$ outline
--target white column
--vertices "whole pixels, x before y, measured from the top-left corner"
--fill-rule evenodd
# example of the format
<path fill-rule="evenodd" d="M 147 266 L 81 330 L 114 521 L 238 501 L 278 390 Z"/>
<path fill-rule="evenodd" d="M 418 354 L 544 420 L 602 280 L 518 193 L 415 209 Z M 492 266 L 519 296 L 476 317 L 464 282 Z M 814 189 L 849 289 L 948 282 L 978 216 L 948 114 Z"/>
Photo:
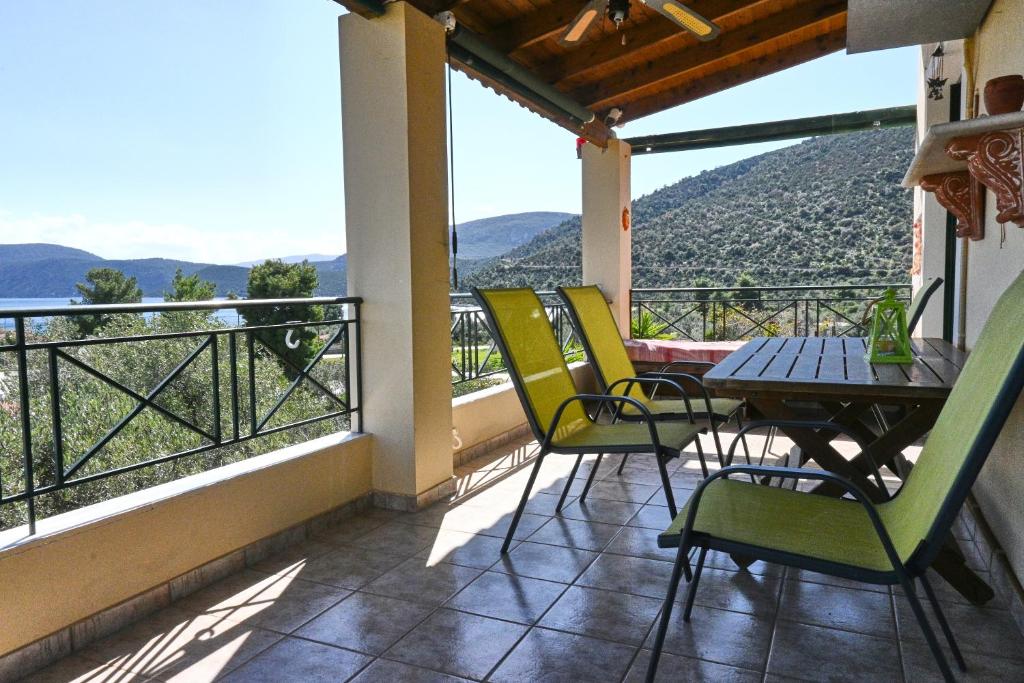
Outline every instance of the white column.
<path fill-rule="evenodd" d="M 583 284 L 599 284 L 609 302 L 623 338 L 628 338 L 630 325 L 629 296 L 631 285 L 631 206 L 630 173 L 631 151 L 629 144 L 617 139 L 611 139 L 606 150 L 591 144 L 584 144 L 582 170 L 582 268 Z"/>
<path fill-rule="evenodd" d="M 393 508 L 426 504 L 452 487 L 451 400 L 447 222 L 447 168 L 444 71 L 446 39 L 441 25 L 404 2 L 393 2 L 381 18 L 367 19 L 351 13 L 339 18 L 346 219 L 349 294 L 364 297 L 362 328 L 364 430 L 374 435 L 373 480 L 378 502 Z"/>
<path fill-rule="evenodd" d="M 914 268 L 912 272 L 912 283 L 915 294 L 921 287 L 925 287 L 938 277 L 945 278 L 947 211 L 941 206 L 932 193 L 923 192 L 919 187 L 914 189 Z M 917 97 L 917 127 L 918 143 L 923 138 L 929 126 L 949 121 L 949 87 L 945 88 L 946 96 L 941 100 L 932 100 L 927 97 L 927 90 L 924 78 L 919 78 Z M 957 288 L 957 282 L 944 282 L 943 287 L 934 293 L 927 306 L 915 333 L 919 337 L 941 337 L 943 332 L 944 307 L 943 300 L 947 288 Z M 959 44 L 945 43 L 946 55 L 945 62 L 946 76 L 951 85 L 958 76 L 962 53 Z M 919 73 L 923 73 L 936 44 L 921 46 L 920 52 Z"/>

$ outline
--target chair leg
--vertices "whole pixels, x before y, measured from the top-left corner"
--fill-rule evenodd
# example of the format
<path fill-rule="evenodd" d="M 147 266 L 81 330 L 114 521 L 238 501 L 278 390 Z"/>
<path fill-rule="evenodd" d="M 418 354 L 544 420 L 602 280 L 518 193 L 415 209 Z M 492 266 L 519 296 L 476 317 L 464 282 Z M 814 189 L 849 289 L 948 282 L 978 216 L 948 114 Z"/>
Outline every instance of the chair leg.
<path fill-rule="evenodd" d="M 600 464 L 603 457 L 603 453 L 599 453 L 595 461 L 579 499 L 581 502 L 585 500 L 593 483 Z"/>
<path fill-rule="evenodd" d="M 749 446 L 745 437 L 745 435 L 741 435 L 740 437 L 743 448 L 746 461 L 748 465 L 752 464 Z M 739 409 L 734 414 L 736 424 L 738 430 L 742 430 L 743 427 Z M 750 475 L 751 483 L 757 483 L 757 478 L 752 474 Z M 732 462 L 730 459 L 729 466 Z M 762 461 L 764 456 L 762 454 Z"/>
<path fill-rule="evenodd" d="M 694 442 L 695 447 L 697 451 L 699 461 L 704 478 L 707 478 L 708 474 L 708 470 L 706 462 L 706 458 L 698 436 Z"/>
<path fill-rule="evenodd" d="M 741 441 L 748 466 L 752 463 L 750 453 L 750 449 L 746 439 L 745 435 L 741 435 Z M 742 419 L 741 419 L 739 410 L 736 411 L 735 418 L 738 431 L 743 428 Z"/>
<path fill-rule="evenodd" d="M 693 575 L 690 582 L 686 599 L 683 617 L 684 622 L 689 622 L 696 593 L 702 571 L 706 557 L 707 551 L 707 547 L 701 547 L 696 566 L 693 571 Z"/>
<path fill-rule="evenodd" d="M 720 464 L 725 465 L 725 456 L 720 437 L 717 428 L 717 421 L 714 414 L 710 414 L 708 415 L 711 430 L 717 453 Z M 702 459 L 702 466 L 703 474 L 705 478 L 709 475 L 705 464 Z"/>
<path fill-rule="evenodd" d="M 689 548 L 681 540 L 669 584 L 657 632 L 645 678 L 646 683 L 653 683 L 667 632 L 678 587 L 684 567 L 689 568 L 688 552 Z"/>
<path fill-rule="evenodd" d="M 763 467 L 766 456 L 770 451 L 774 439 L 776 427 L 770 427 L 759 459 L 758 465 Z M 771 477 L 762 477 L 760 484 L 767 486 L 771 484 Z"/>
<path fill-rule="evenodd" d="M 666 465 L 667 458 L 657 453 L 656 458 L 665 494 L 666 500 L 670 513 L 671 519 L 674 519 L 678 513 Z"/>
<path fill-rule="evenodd" d="M 705 479 L 709 476 L 709 472 L 706 461 L 700 441 L 699 433 L 695 439 L 695 443 L 698 454 L 702 475 Z M 710 422 L 713 437 L 715 442 L 719 460 L 721 461 L 722 457 L 722 453 L 718 435 L 715 427 L 714 418 L 712 417 Z"/>
<path fill-rule="evenodd" d="M 923 574 L 920 579 L 935 614 L 956 661 L 961 671 L 967 671 L 966 663 L 958 646 L 955 639 L 950 626 L 940 606 L 930 583 Z"/>
<path fill-rule="evenodd" d="M 922 606 L 915 592 L 913 584 L 910 579 L 901 579 L 901 584 L 921 629 L 924 634 L 929 647 L 942 673 L 944 680 L 948 683 L 955 683 L 955 679 L 939 644 L 934 631 L 928 621 Z"/>
<path fill-rule="evenodd" d="M 563 506 L 574 480 L 584 456 L 585 455 L 581 453 L 577 458 L 573 466 L 569 475 L 568 480 L 562 492 L 559 500 L 556 506 L 556 513 L 560 512 Z"/>
<path fill-rule="evenodd" d="M 534 485 L 541 466 L 546 453 L 540 453 L 530 475 L 524 491 L 511 523 L 500 552 L 506 554 L 511 543 L 513 536 L 529 498 L 530 493 Z"/>
<path fill-rule="evenodd" d="M 625 452 L 622 457 L 620 464 L 617 470 L 617 475 L 621 476 L 623 471 L 624 466 L 630 454 Z"/>

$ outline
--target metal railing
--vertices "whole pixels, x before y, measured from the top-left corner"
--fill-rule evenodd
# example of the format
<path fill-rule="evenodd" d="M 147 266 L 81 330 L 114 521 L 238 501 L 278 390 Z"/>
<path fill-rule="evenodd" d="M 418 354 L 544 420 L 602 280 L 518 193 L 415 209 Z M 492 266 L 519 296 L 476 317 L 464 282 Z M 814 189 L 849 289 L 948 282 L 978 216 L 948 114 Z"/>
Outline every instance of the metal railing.
<path fill-rule="evenodd" d="M 774 287 L 640 288 L 631 290 L 630 306 L 634 335 L 638 338 L 663 338 L 696 341 L 735 341 L 760 336 L 863 336 L 868 332 L 862 322 L 868 304 L 882 296 L 887 289 L 895 289 L 900 300 L 910 301 L 911 284 L 878 284 L 861 286 L 844 285 Z"/>
<path fill-rule="evenodd" d="M 470 293 L 451 293 L 452 385 L 501 374 L 507 372 L 504 361 L 491 336 L 482 311 Z M 582 349 L 577 340 L 564 304 L 554 292 L 537 292 L 543 302 L 559 345 L 568 360 L 582 359 Z"/>
<path fill-rule="evenodd" d="M 319 297 L 311 298 L 110 305 L 0 310 L 0 319 L 13 320 L 13 331 L 0 331 L 0 513 L 8 511 L 0 527 L 17 525 L 13 518 L 26 521 L 34 534 L 39 498 L 70 493 L 69 489 L 97 484 L 116 489 L 111 478 L 133 472 L 150 483 L 133 485 L 136 489 L 196 472 L 196 455 L 231 452 L 233 460 L 248 457 L 257 448 L 246 443 L 302 428 L 336 431 L 340 420 L 360 430 L 360 298 Z M 213 313 L 233 308 L 253 324 L 230 326 Z M 46 506 L 51 513 L 88 503 L 61 501 Z M 284 322 L 264 322 L 269 311 L 290 318 Z M 222 456 L 199 470 L 225 464 Z"/>

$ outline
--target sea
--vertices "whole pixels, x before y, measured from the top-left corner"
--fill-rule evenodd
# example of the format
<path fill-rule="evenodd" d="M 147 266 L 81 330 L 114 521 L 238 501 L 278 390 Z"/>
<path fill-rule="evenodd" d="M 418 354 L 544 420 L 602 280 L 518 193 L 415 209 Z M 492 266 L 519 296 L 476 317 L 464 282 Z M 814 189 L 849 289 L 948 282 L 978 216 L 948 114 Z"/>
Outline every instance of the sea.
<path fill-rule="evenodd" d="M 62 298 L 0 298 L 0 330 L 13 329 L 14 325 L 13 319 L 3 317 L 3 311 L 14 309 L 33 309 L 63 307 L 68 306 L 70 302 L 79 300 L 73 297 L 64 297 Z M 227 308 L 215 312 L 216 316 L 226 324 L 233 326 L 243 324 L 236 309 Z M 163 303 L 162 297 L 143 297 L 142 303 Z M 147 317 L 153 314 L 146 314 Z"/>

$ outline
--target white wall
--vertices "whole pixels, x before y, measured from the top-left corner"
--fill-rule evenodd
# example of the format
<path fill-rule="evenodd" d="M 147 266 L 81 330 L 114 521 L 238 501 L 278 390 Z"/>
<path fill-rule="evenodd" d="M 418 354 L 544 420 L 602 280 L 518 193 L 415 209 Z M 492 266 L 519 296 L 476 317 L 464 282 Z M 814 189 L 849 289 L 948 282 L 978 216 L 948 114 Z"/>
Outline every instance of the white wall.
<path fill-rule="evenodd" d="M 974 494 L 987 521 L 994 531 L 1018 578 L 1024 583 L 1024 443 L 1024 401 L 1019 401 L 976 484 Z M 986 200 L 985 239 L 960 243 L 967 260 L 966 297 L 963 313 L 966 323 L 966 345 L 968 349 L 974 344 L 994 304 L 1003 291 L 1024 268 L 1024 230 L 1011 223 L 1001 227 L 995 220 L 995 198 L 989 191 Z M 981 28 L 965 45 L 965 88 L 963 95 L 965 104 L 970 105 L 989 79 L 1000 75 L 1024 73 L 1024 0 L 995 0 Z M 925 233 L 940 234 L 944 227 L 929 219 L 925 224 Z M 981 111 L 974 114 L 985 114 L 983 101 L 979 98 Z M 1024 335 L 1024 320 L 1020 328 Z"/>

